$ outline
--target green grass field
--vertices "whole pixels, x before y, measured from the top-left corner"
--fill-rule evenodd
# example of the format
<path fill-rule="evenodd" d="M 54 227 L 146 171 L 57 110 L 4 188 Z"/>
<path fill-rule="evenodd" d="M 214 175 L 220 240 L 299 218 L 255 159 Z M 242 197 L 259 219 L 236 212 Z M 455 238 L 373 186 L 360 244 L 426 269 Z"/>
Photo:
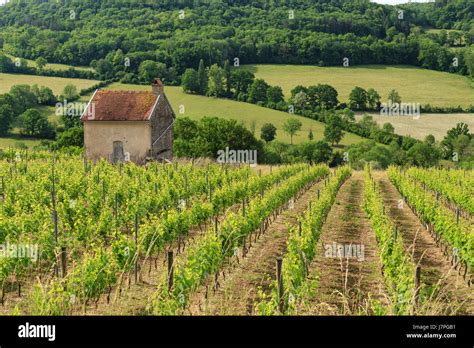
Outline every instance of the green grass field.
<path fill-rule="evenodd" d="M 0 94 L 9 92 L 10 88 L 14 85 L 24 84 L 33 85 L 35 84 L 50 87 L 56 95 L 61 94 L 64 88 L 67 84 L 72 84 L 76 86 L 78 91 L 82 89 L 90 87 L 100 82 L 95 80 L 77 79 L 69 78 L 53 77 L 49 77 L 33 75 L 9 74 L 4 73 L 0 73 Z"/>
<path fill-rule="evenodd" d="M 77 70 L 90 71 L 94 71 L 94 69 L 90 67 L 74 66 L 63 64 L 51 63 L 47 63 L 45 67 L 45 69 L 58 70 L 56 71 L 69 70 L 67 69 L 73 68 Z M 29 67 L 37 67 L 35 61 L 28 59 L 24 59 L 27 63 L 28 68 Z M 14 60 L 17 58 L 13 56 L 4 52 L 1 52 L 5 55 L 11 59 Z"/>
<path fill-rule="evenodd" d="M 18 148 L 22 147 L 22 145 L 25 145 L 30 148 L 40 144 L 40 140 L 35 139 L 25 138 L 16 135 L 12 135 L 8 137 L 4 137 L 0 138 L 0 149 L 4 149 L 9 147 Z"/>
<path fill-rule="evenodd" d="M 392 89 L 398 90 L 403 102 L 407 102 L 445 106 L 455 106 L 460 105 L 464 107 L 474 104 L 474 84 L 466 77 L 458 75 L 407 66 L 386 66 L 380 65 L 347 67 L 327 67 L 284 65 L 248 65 L 241 68 L 251 70 L 259 78 L 263 78 L 268 84 L 281 86 L 286 97 L 290 96 L 291 89 L 298 85 L 307 86 L 321 84 L 329 84 L 338 90 L 340 101 L 347 102 L 351 91 L 356 85 L 365 89 L 372 88 L 376 89 L 381 96 L 383 101 L 387 100 L 388 93 Z"/>
<path fill-rule="evenodd" d="M 265 123 L 273 123 L 277 128 L 277 139 L 281 141 L 289 143 L 291 138 L 282 130 L 283 123 L 291 116 L 287 113 L 257 106 L 252 104 L 223 99 L 211 98 L 201 96 L 185 94 L 180 87 L 166 87 L 165 92 L 173 107 L 178 117 L 182 116 L 186 116 L 192 119 L 199 119 L 205 116 L 215 116 L 223 118 L 230 118 L 241 122 L 249 129 L 254 120 L 256 126 L 255 137 L 260 138 L 260 128 Z M 306 118 L 293 115 L 303 123 L 302 129 L 297 136 L 294 137 L 294 143 L 300 143 L 307 140 L 309 131 L 311 128 L 315 140 L 319 140 L 323 138 L 324 124 L 320 122 Z M 114 90 L 150 90 L 149 86 L 142 86 L 119 84 L 114 84 L 106 88 Z M 344 146 L 360 142 L 364 139 L 354 134 L 346 133 L 341 143 Z M 180 105 L 184 106 L 184 114 L 179 113 Z"/>

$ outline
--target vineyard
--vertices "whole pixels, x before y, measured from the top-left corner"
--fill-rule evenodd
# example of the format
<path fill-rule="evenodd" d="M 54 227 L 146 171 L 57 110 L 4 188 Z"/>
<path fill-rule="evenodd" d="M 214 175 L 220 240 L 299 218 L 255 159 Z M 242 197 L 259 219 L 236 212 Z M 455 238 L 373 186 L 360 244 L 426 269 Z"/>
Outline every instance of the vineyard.
<path fill-rule="evenodd" d="M 149 163 L 145 167 L 127 163 L 114 165 L 104 161 L 94 163 L 74 155 L 9 150 L 2 152 L 0 163 L 0 258 L 0 314 L 63 315 L 408 315 L 474 314 L 473 268 L 474 264 L 474 173 L 470 171 L 390 167 L 387 171 L 377 171 L 367 165 L 364 171 L 353 171 L 348 167 L 330 168 L 325 165 L 297 164 L 271 167 L 217 164 L 206 160 L 181 161 L 170 164 Z"/>

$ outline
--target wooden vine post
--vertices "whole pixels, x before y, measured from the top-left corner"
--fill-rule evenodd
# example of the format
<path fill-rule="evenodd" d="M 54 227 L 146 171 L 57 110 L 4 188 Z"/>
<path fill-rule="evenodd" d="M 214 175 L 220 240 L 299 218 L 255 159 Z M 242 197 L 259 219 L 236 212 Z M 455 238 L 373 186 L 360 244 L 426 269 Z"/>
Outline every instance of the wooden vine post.
<path fill-rule="evenodd" d="M 419 295 L 421 280 L 421 266 L 418 265 L 415 270 L 415 275 L 414 299 L 414 308 L 416 308 L 418 306 L 419 302 Z"/>
<path fill-rule="evenodd" d="M 278 257 L 276 261 L 276 272 L 277 284 L 278 302 L 279 310 L 281 314 L 284 314 L 284 293 L 283 284 L 282 269 L 282 265 L 283 261 L 281 257 Z"/>
<path fill-rule="evenodd" d="M 168 292 L 171 292 L 173 287 L 174 268 L 173 259 L 173 251 L 168 251 L 167 258 L 167 262 L 168 278 L 167 276 L 168 284 Z"/>

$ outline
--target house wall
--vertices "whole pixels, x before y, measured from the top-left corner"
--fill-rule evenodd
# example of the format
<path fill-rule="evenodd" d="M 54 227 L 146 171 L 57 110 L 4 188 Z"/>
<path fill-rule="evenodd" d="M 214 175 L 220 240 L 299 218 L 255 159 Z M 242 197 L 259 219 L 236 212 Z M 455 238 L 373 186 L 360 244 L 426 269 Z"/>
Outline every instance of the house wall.
<path fill-rule="evenodd" d="M 84 136 L 85 150 L 87 158 L 91 160 L 96 160 L 101 158 L 105 158 L 110 160 L 113 153 L 113 143 L 116 141 L 123 141 L 124 153 L 130 153 L 130 160 L 137 163 L 141 163 L 149 154 L 151 147 L 151 127 L 150 122 L 116 121 L 90 121 L 84 123 Z"/>
<path fill-rule="evenodd" d="M 173 126 L 171 126 L 174 120 L 173 113 L 171 106 L 164 93 L 162 94 L 155 111 L 151 118 L 152 136 L 152 145 L 154 142 L 153 151 L 153 157 L 159 159 L 165 159 L 172 160 L 173 152 L 172 154 L 173 140 Z"/>

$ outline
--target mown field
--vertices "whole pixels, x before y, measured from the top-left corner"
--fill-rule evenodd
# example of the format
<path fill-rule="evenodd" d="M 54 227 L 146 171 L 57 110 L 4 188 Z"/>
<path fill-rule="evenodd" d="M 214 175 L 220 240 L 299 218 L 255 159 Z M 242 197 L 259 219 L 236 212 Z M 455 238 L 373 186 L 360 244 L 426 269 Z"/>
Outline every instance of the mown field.
<path fill-rule="evenodd" d="M 386 102 L 389 91 L 393 89 L 397 90 L 404 102 L 427 104 L 439 106 L 461 106 L 466 107 L 474 103 L 474 85 L 468 78 L 463 76 L 408 66 L 395 66 L 373 65 L 349 67 L 327 67 L 284 65 L 250 65 L 241 67 L 251 71 L 259 78 L 264 79 L 268 84 L 281 86 L 286 97 L 290 96 L 291 89 L 298 85 L 308 86 L 320 84 L 329 84 L 338 90 L 340 101 L 347 102 L 351 91 L 356 85 L 365 89 L 372 88 L 376 89 L 382 98 Z"/>
<path fill-rule="evenodd" d="M 287 113 L 257 106 L 252 104 L 223 99 L 211 98 L 201 96 L 185 94 L 180 87 L 166 87 L 165 92 L 171 103 L 178 117 L 182 116 L 186 116 L 192 119 L 199 119 L 205 116 L 214 116 L 234 119 L 242 122 L 248 129 L 254 121 L 256 128 L 255 134 L 259 139 L 261 126 L 265 123 L 273 123 L 277 128 L 277 139 L 281 141 L 289 143 L 291 138 L 284 132 L 281 125 L 291 116 Z M 297 118 L 303 123 L 302 130 L 294 138 L 294 143 L 299 143 L 307 140 L 309 131 L 311 128 L 315 140 L 319 140 L 323 138 L 324 124 L 320 122 L 306 118 L 292 115 Z M 114 90 L 149 90 L 150 86 L 142 86 L 118 84 L 114 84 L 106 88 Z M 352 133 L 346 133 L 340 144 L 345 146 L 359 142 L 364 139 Z M 180 105 L 184 106 L 184 114 L 179 113 Z"/>
<path fill-rule="evenodd" d="M 76 86 L 78 91 L 82 89 L 90 87 L 100 82 L 96 80 L 79 79 L 56 77 L 50 77 L 33 75 L 11 74 L 4 73 L 0 73 L 0 94 L 9 92 L 10 88 L 14 85 L 25 84 L 32 85 L 36 84 L 48 87 L 52 89 L 54 93 L 58 95 L 62 93 L 65 86 L 69 84 L 72 84 Z"/>
<path fill-rule="evenodd" d="M 436 140 L 442 140 L 448 130 L 456 126 L 457 123 L 462 122 L 467 124 L 470 130 L 474 130 L 474 114 L 457 113 L 455 114 L 421 114 L 417 120 L 412 117 L 402 116 L 382 116 L 379 114 L 369 113 L 377 123 L 381 126 L 385 123 L 390 123 L 394 126 L 396 134 L 405 135 L 409 135 L 415 138 L 422 140 L 429 134 L 435 136 Z M 361 112 L 356 116 L 356 120 L 358 120 L 362 117 Z"/>

